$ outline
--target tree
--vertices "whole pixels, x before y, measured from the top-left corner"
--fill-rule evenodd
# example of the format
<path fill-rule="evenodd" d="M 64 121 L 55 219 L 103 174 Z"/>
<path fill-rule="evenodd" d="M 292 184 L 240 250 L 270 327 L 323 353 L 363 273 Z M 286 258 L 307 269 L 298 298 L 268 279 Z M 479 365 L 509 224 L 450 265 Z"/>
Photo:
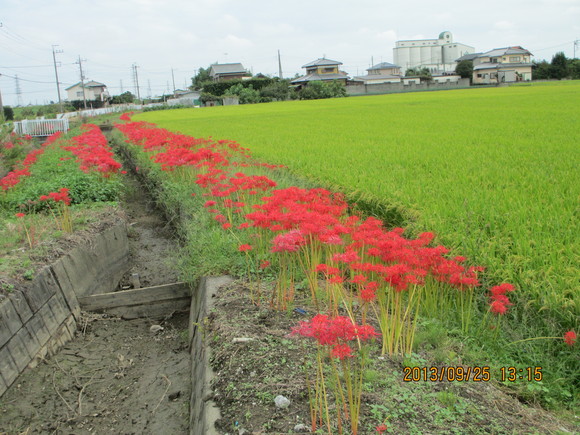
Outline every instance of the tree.
<path fill-rule="evenodd" d="M 568 77 L 568 60 L 563 52 L 557 52 L 553 57 L 551 63 L 551 74 L 552 78 L 561 80 L 560 79 Z"/>
<path fill-rule="evenodd" d="M 569 77 L 572 79 L 580 79 L 580 59 L 569 59 L 568 66 Z"/>
<path fill-rule="evenodd" d="M 192 85 L 190 88 L 193 90 L 198 90 L 203 88 L 204 83 L 211 82 L 211 78 L 210 73 L 211 66 L 205 69 L 200 67 L 197 73 L 193 78 L 192 76 Z"/>
<path fill-rule="evenodd" d="M 113 96 L 111 99 L 111 103 L 114 104 L 122 104 L 133 103 L 135 99 L 135 96 L 129 91 L 127 91 L 117 96 Z"/>
<path fill-rule="evenodd" d="M 547 61 L 543 60 L 539 62 L 533 61 L 533 78 L 536 80 L 547 80 L 553 77 L 551 75 L 552 70 L 551 66 Z"/>
<path fill-rule="evenodd" d="M 426 81 L 428 82 L 432 80 L 432 75 L 428 68 L 424 67 L 420 68 L 421 67 L 417 67 L 415 68 L 411 68 L 407 70 L 405 76 L 408 77 L 414 76 L 419 77 L 420 81 L 422 82 Z"/>
<path fill-rule="evenodd" d="M 471 80 L 473 76 L 473 61 L 471 60 L 461 60 L 457 65 L 455 69 L 456 74 L 460 75 L 462 79 L 463 78 L 468 78 Z"/>
<path fill-rule="evenodd" d="M 266 86 L 259 91 L 263 101 L 280 101 L 287 100 L 289 96 L 289 80 L 277 80 L 275 79 L 272 83 Z"/>
<path fill-rule="evenodd" d="M 225 97 L 230 96 L 238 96 L 240 104 L 250 104 L 259 103 L 261 99 L 259 91 L 253 89 L 252 84 L 245 88 L 240 82 L 228 89 L 224 95 Z"/>
<path fill-rule="evenodd" d="M 308 83 L 299 93 L 299 98 L 304 100 L 343 97 L 347 96 L 345 87 L 340 81 L 334 80 L 330 82 L 314 81 Z"/>
<path fill-rule="evenodd" d="M 4 118 L 6 121 L 10 121 L 14 119 L 14 112 L 11 106 L 3 106 L 3 112 Z"/>

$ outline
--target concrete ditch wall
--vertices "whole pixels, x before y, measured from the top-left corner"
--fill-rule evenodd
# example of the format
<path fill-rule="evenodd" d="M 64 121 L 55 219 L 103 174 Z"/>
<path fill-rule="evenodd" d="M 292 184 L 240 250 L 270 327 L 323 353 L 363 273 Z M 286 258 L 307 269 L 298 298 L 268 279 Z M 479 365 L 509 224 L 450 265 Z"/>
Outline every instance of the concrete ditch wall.
<path fill-rule="evenodd" d="M 114 289 L 128 267 L 129 257 L 129 248 L 125 224 L 119 224 L 98 235 L 88 246 L 79 246 L 51 265 L 41 269 L 26 292 L 16 291 L 0 302 L 0 397 L 27 367 L 34 367 L 43 359 L 54 354 L 74 336 L 80 316 L 80 309 L 78 298 L 102 292 L 108 292 Z"/>
<path fill-rule="evenodd" d="M 192 389 L 190 403 L 190 435 L 206 434 L 213 435 L 218 433 L 215 428 L 215 421 L 220 418 L 220 411 L 211 398 L 211 381 L 214 375 L 209 362 L 209 348 L 204 341 L 206 318 L 212 306 L 212 297 L 221 286 L 231 283 L 234 279 L 229 276 L 205 277 L 201 279 L 197 291 L 193 293 L 191 301 L 189 335 L 190 340 Z"/>

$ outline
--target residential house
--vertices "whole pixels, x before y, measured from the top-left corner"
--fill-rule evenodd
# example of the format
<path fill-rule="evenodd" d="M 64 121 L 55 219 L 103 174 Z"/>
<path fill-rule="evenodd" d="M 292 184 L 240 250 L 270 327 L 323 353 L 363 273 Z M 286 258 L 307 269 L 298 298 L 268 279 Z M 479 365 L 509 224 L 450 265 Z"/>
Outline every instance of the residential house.
<path fill-rule="evenodd" d="M 98 100 L 103 101 L 109 97 L 109 93 L 105 84 L 94 81 L 92 80 L 84 84 L 84 94 L 83 91 L 83 86 L 81 82 L 75 84 L 65 89 L 67 92 L 69 101 L 83 101 L 84 99 L 89 100 Z"/>
<path fill-rule="evenodd" d="M 251 74 L 245 69 L 241 63 L 237 63 L 217 64 L 211 64 L 209 73 L 210 77 L 215 81 L 225 81 L 238 79 L 242 79 L 246 77 L 251 77 Z"/>
<path fill-rule="evenodd" d="M 399 83 L 401 80 L 401 68 L 397 65 L 386 62 L 382 62 L 367 69 L 367 75 L 353 77 L 353 81 L 362 82 L 366 85 L 371 84 L 394 83 Z"/>
<path fill-rule="evenodd" d="M 197 106 L 201 105 L 200 98 L 201 94 L 199 91 L 183 90 L 179 89 L 174 91 L 174 98 L 167 99 L 167 104 L 171 106 L 175 105 L 188 106 Z"/>
<path fill-rule="evenodd" d="M 513 46 L 496 49 L 483 53 L 474 59 L 473 84 L 495 84 L 522 81 L 528 81 L 532 80 L 532 65 L 531 58 L 533 55 L 527 50 L 519 46 Z"/>
<path fill-rule="evenodd" d="M 337 61 L 324 58 L 320 58 L 301 66 L 306 69 L 306 75 L 295 79 L 290 82 L 291 84 L 304 86 L 313 81 L 328 81 L 337 80 L 345 84 L 348 78 L 348 73 L 339 70 L 339 66 L 343 63 Z"/>
<path fill-rule="evenodd" d="M 454 71 L 457 64 L 456 59 L 464 55 L 475 51 L 474 47 L 465 44 L 454 42 L 452 32 L 446 31 L 440 33 L 437 39 L 407 40 L 396 41 L 396 46 L 393 50 L 394 58 L 394 63 L 401 66 L 403 76 L 408 69 L 426 67 L 431 73 L 450 72 Z"/>

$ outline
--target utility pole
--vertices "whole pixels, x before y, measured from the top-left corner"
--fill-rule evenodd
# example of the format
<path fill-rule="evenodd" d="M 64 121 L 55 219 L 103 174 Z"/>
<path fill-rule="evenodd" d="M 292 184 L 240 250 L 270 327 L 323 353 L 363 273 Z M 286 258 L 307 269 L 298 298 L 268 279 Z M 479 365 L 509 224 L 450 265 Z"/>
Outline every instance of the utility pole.
<path fill-rule="evenodd" d="M 123 92 L 123 82 L 124 81 L 120 80 L 120 94 L 124 93 Z"/>
<path fill-rule="evenodd" d="M 86 111 L 87 107 L 86 97 L 84 81 L 84 76 L 82 68 L 82 61 L 79 54 L 78 62 L 76 62 L 79 66 L 80 72 L 81 84 L 83 95 L 84 108 Z"/>
<path fill-rule="evenodd" d="M 148 79 L 148 97 L 150 100 L 152 95 L 151 86 L 150 79 Z"/>
<path fill-rule="evenodd" d="M 278 55 L 279 71 L 279 78 L 281 79 L 283 78 L 282 73 L 282 67 L 281 62 L 280 51 L 278 48 Z"/>
<path fill-rule="evenodd" d="M 18 106 L 22 106 L 22 92 L 20 86 L 18 75 L 15 75 L 15 92 L 17 96 L 17 104 Z"/>
<path fill-rule="evenodd" d="M 575 40 L 574 43 L 574 59 L 576 59 L 576 49 L 579 45 L 580 47 L 580 40 Z"/>
<path fill-rule="evenodd" d="M 62 101 L 60 91 L 58 74 L 56 58 L 56 53 L 63 53 L 63 50 L 55 50 L 55 47 L 59 46 L 57 45 L 52 45 L 52 50 L 54 67 L 56 80 L 56 84 L 60 111 L 62 114 L 63 110 Z"/>
<path fill-rule="evenodd" d="M 137 70 L 138 66 L 134 63 L 132 66 L 133 70 L 134 83 L 135 85 L 137 96 L 138 101 L 142 100 L 141 99 L 140 96 L 140 92 L 138 79 L 138 75 Z"/>
<path fill-rule="evenodd" d="M 4 122 L 5 120 L 3 106 L 2 100 L 1 87 L 0 90 L 0 121 Z M 1 72 L 0 74 L 0 78 L 2 76 Z M 0 26 L 1 28 L 1 24 L 0 22 Z"/>
<path fill-rule="evenodd" d="M 175 85 L 174 71 L 172 67 L 171 69 L 172 78 L 173 88 L 173 93 L 175 97 L 176 86 Z"/>

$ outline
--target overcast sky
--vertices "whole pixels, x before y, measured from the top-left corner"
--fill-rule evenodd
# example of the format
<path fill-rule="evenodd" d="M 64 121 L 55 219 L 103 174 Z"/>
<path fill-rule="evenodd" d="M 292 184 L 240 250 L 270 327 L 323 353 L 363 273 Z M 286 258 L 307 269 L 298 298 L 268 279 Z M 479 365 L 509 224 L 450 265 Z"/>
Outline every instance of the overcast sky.
<path fill-rule="evenodd" d="M 580 39 L 580 0 L 491 0 L 475 2 L 468 0 L 431 1 L 329 0 L 295 0 L 287 2 L 245 0 L 0 0 L 0 91 L 5 105 L 40 104 L 58 100 L 53 63 L 52 45 L 63 52 L 57 54 L 61 96 L 66 97 L 65 88 L 79 82 L 79 55 L 86 79 L 105 83 L 112 95 L 135 90 L 131 66 L 136 63 L 141 97 L 173 91 L 172 68 L 177 89 L 189 86 L 196 69 L 213 63 L 240 62 L 255 74 L 278 75 L 277 50 L 281 53 L 283 76 L 290 77 L 302 72 L 301 66 L 322 56 L 343 62 L 342 69 L 351 75 L 363 74 L 371 62 L 392 61 L 395 41 L 405 39 L 437 38 L 441 31 L 451 31 L 455 41 L 473 46 L 477 52 L 518 44 L 532 52 L 536 60 L 550 60 L 554 53 L 562 51 L 569 57 L 573 57 L 575 40 Z M 580 44 L 575 53 L 580 57 Z"/>

